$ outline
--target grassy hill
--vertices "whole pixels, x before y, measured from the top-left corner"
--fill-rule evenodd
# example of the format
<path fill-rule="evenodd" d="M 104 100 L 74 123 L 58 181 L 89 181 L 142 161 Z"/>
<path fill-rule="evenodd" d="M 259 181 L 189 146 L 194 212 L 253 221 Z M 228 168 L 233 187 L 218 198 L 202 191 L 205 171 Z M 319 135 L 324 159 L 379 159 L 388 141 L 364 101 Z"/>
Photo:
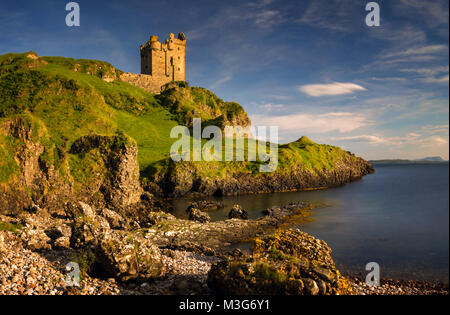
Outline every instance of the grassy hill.
<path fill-rule="evenodd" d="M 169 137 L 172 128 L 181 123 L 188 126 L 193 117 L 201 117 L 205 124 L 216 124 L 222 127 L 226 124 L 239 124 L 244 126 L 250 122 L 243 108 L 237 103 L 223 101 L 211 92 L 203 88 L 189 87 L 186 83 L 176 82 L 169 84 L 161 95 L 156 96 L 120 80 L 121 71 L 106 62 L 58 57 L 40 57 L 32 51 L 21 54 L 8 54 L 0 56 L 0 123 L 19 117 L 26 121 L 33 133 L 33 139 L 40 142 L 45 148 L 39 159 L 64 172 L 62 165 L 68 166 L 71 174 L 62 174 L 84 184 L 89 184 L 85 177 L 95 169 L 96 160 L 94 155 L 82 155 L 71 152 L 70 148 L 78 138 L 89 135 L 109 136 L 120 135 L 136 143 L 138 148 L 138 160 L 142 178 L 146 181 L 152 181 L 155 175 L 161 176 L 173 166 L 169 159 L 170 147 L 175 140 Z M 300 166 L 313 172 L 332 169 L 345 159 L 355 159 L 355 157 L 337 147 L 316 144 L 305 137 L 295 142 L 281 146 L 279 150 L 279 172 L 288 172 L 294 166 Z M 19 171 L 17 161 L 17 151 L 22 144 L 10 134 L 0 133 L 0 182 L 7 183 Z M 202 171 L 196 175 L 220 178 L 236 172 L 256 173 L 258 162 L 195 162 L 197 169 Z"/>
<path fill-rule="evenodd" d="M 157 102 L 154 96 L 127 83 L 116 81 L 109 82 L 104 80 L 115 76 L 119 71 L 107 63 L 89 60 L 78 60 L 56 57 L 38 57 L 33 52 L 23 54 L 8 54 L 0 57 L 0 119 L 4 120 L 16 116 L 22 116 L 45 131 L 46 136 L 41 139 L 52 162 L 57 162 L 57 151 L 67 152 L 74 141 L 82 136 L 93 134 L 102 135 L 113 135 L 120 131 L 134 139 L 139 147 L 139 160 L 143 168 L 156 161 L 167 158 L 172 141 L 168 136 L 170 129 L 178 124 L 170 113 Z M 5 150 L 5 138 L 1 147 Z M 10 165 L 12 160 L 1 164 Z"/>

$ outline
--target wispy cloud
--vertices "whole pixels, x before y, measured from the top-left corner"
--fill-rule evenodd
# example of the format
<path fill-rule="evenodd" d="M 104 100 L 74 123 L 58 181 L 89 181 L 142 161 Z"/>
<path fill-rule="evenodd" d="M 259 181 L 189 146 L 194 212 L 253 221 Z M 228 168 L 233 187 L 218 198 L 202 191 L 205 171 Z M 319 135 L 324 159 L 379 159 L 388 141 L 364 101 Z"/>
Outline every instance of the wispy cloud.
<path fill-rule="evenodd" d="M 264 97 L 276 100 L 283 101 L 290 100 L 293 98 L 290 96 L 285 95 L 271 94 L 265 94 Z"/>
<path fill-rule="evenodd" d="M 231 80 L 233 77 L 231 73 L 227 73 L 217 80 L 210 85 L 210 88 L 213 89 L 217 88 L 222 85 Z"/>
<path fill-rule="evenodd" d="M 305 11 L 297 22 L 313 27 L 335 31 L 350 32 L 355 30 L 355 23 L 358 23 L 358 19 L 355 19 L 355 16 L 358 16 L 357 12 L 364 9 L 364 5 L 351 1 L 329 0 L 325 2 L 319 1 L 311 1 Z M 361 24 L 362 20 L 360 20 Z"/>
<path fill-rule="evenodd" d="M 449 135 L 449 125 L 447 124 L 441 124 L 437 125 L 426 125 L 421 128 L 421 132 L 427 135 Z"/>
<path fill-rule="evenodd" d="M 352 136 L 332 137 L 328 138 L 329 141 L 346 142 L 360 142 L 369 144 L 374 145 L 388 145 L 397 146 L 410 145 L 425 146 L 427 147 L 435 145 L 444 145 L 449 143 L 448 137 L 437 135 L 424 135 L 416 133 L 409 133 L 404 136 L 387 137 L 380 135 L 371 135 L 365 134 Z"/>
<path fill-rule="evenodd" d="M 352 83 L 345 83 L 336 82 L 328 84 L 315 84 L 299 86 L 298 89 L 302 92 L 310 96 L 316 97 L 328 95 L 336 95 L 351 94 L 357 91 L 365 91 L 366 89 L 358 84 Z"/>
<path fill-rule="evenodd" d="M 210 16 L 200 27 L 191 29 L 186 31 L 189 40 L 197 40 L 202 39 L 208 35 L 213 31 L 218 31 L 223 32 L 224 28 L 228 28 L 238 25 L 245 25 L 267 30 L 277 25 L 286 21 L 284 12 L 280 9 L 280 5 L 273 5 L 274 1 L 272 0 L 261 0 L 263 1 L 258 1 L 246 3 L 245 2 L 239 5 L 227 5 L 218 12 Z"/>
<path fill-rule="evenodd" d="M 313 115 L 315 114 L 296 114 L 281 116 L 271 116 L 255 115 L 251 117 L 254 125 L 275 126 L 279 126 L 279 129 L 283 131 L 295 132 L 299 134 L 325 133 L 334 131 L 338 131 L 342 133 L 350 132 L 357 129 L 370 124 L 370 123 L 363 115 L 359 114 L 344 112 L 332 112 L 328 113 Z"/>
<path fill-rule="evenodd" d="M 367 142 L 373 144 L 393 144 L 393 141 L 387 138 L 381 136 L 375 135 L 370 135 L 365 134 L 361 135 L 352 136 L 340 137 L 332 137 L 328 140 L 335 141 L 358 142 Z"/>
<path fill-rule="evenodd" d="M 448 74 L 444 76 L 439 78 L 425 78 L 423 81 L 426 83 L 448 83 L 449 81 L 449 76 Z"/>
<path fill-rule="evenodd" d="M 286 105 L 282 104 L 267 103 L 262 105 L 261 104 L 261 109 L 262 108 L 266 111 L 280 110 L 285 108 L 285 106 Z"/>
<path fill-rule="evenodd" d="M 448 65 L 446 66 L 436 66 L 424 68 L 414 68 L 402 69 L 399 71 L 405 72 L 409 72 L 421 74 L 425 75 L 432 76 L 442 73 L 447 72 L 448 74 L 449 70 L 449 66 Z"/>
<path fill-rule="evenodd" d="M 445 45 L 430 45 L 426 46 L 418 46 L 409 48 L 405 50 L 401 51 L 394 52 L 383 55 L 383 58 L 402 57 L 421 55 L 427 55 L 439 53 L 443 53 L 448 52 L 448 47 Z"/>
<path fill-rule="evenodd" d="M 400 0 L 399 3 L 401 6 L 400 10 L 410 9 L 410 11 L 414 11 L 415 14 L 419 14 L 425 17 L 424 19 L 429 25 L 433 26 L 437 24 L 447 24 L 448 26 L 449 21 L 448 0 L 422 1 L 424 0 Z"/>

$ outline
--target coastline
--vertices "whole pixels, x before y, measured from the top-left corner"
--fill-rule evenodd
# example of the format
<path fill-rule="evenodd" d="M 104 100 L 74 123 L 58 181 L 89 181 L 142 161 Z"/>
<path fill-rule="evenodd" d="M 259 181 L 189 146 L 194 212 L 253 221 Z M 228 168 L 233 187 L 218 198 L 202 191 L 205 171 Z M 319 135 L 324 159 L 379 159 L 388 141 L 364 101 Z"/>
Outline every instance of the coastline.
<path fill-rule="evenodd" d="M 65 264 L 70 260 L 73 253 L 69 251 L 49 252 L 38 254 L 29 250 L 23 249 L 16 244 L 9 248 L 8 252 L 0 257 L 0 295 L 44 294 L 53 295 L 184 295 L 192 294 L 199 295 L 209 295 L 214 294 L 207 285 L 207 276 L 212 264 L 221 258 L 203 255 L 185 251 L 172 251 L 171 258 L 167 257 L 167 263 L 172 266 L 172 274 L 163 278 L 140 282 L 133 282 L 123 283 L 113 278 L 104 279 L 87 277 L 82 281 L 80 287 L 68 287 L 64 285 Z M 434 282 L 381 279 L 381 287 L 368 287 L 361 276 L 344 274 L 350 281 L 353 294 L 360 295 L 449 295 L 449 286 Z"/>
<path fill-rule="evenodd" d="M 228 272 L 219 265 L 225 262 L 244 262 L 250 259 L 260 259 L 260 254 L 247 255 L 239 250 L 225 250 L 227 244 L 250 238 L 265 239 L 274 233 L 280 233 L 281 240 L 293 230 L 285 230 L 292 221 L 299 222 L 310 215 L 311 205 L 306 202 L 268 209 L 266 217 L 255 220 L 232 219 L 220 222 L 202 223 L 178 219 L 166 213 L 160 212 L 152 213 L 153 224 L 147 228 L 127 229 L 125 233 L 141 246 L 156 245 L 159 253 L 157 262 L 164 269 L 164 273 L 156 273 L 152 276 L 140 275 L 140 268 L 136 269 L 137 274 L 127 271 L 120 276 L 105 275 L 105 269 L 93 264 L 91 271 L 83 275 L 80 287 L 68 287 L 65 282 L 66 265 L 80 254 L 80 249 L 68 244 L 51 243 L 41 232 L 49 229 L 43 230 L 48 223 L 42 219 L 41 213 L 27 215 L 21 220 L 27 223 L 21 232 L 0 231 L 0 294 L 38 294 L 61 295 L 69 294 L 96 295 L 102 294 L 145 295 L 212 295 L 217 293 L 210 283 L 212 265 L 221 272 Z M 337 294 L 378 295 L 449 295 L 448 284 L 419 281 L 396 281 L 388 279 L 381 279 L 381 287 L 369 287 L 365 284 L 361 275 L 343 274 L 348 288 Z M 72 226 L 71 244 L 75 236 L 80 241 L 87 242 L 81 249 L 102 247 L 105 237 L 111 242 L 115 242 L 124 235 L 118 230 L 111 229 L 109 225 L 103 229 L 94 222 L 102 222 L 102 217 L 93 213 L 89 214 L 90 209 L 86 208 L 85 214 L 90 216 L 89 220 L 78 226 L 82 230 L 77 230 L 77 224 Z M 308 242 L 312 245 L 301 245 L 299 249 L 318 246 L 314 253 L 331 252 L 326 243 L 299 231 L 299 240 Z M 129 261 L 124 265 L 120 265 L 124 244 L 120 240 L 117 253 L 111 252 L 119 268 L 130 268 Z M 331 264 L 331 268 L 335 268 L 331 259 L 321 254 L 317 258 L 320 263 Z M 288 251 L 293 246 L 299 246 L 297 241 L 285 247 Z M 59 230 L 65 230 L 64 224 L 61 220 Z M 0 220 L 5 221 L 8 217 L 2 216 Z M 272 253 L 263 249 L 262 254 Z M 94 238 L 89 239 L 90 232 Z M 151 256 L 153 262 L 156 256 Z"/>

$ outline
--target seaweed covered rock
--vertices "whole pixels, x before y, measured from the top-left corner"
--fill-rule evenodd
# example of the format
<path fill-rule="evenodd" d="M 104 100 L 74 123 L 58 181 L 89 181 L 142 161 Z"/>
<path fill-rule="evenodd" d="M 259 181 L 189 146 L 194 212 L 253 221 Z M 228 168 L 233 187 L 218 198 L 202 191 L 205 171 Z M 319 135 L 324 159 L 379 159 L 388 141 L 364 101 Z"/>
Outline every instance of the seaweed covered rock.
<path fill-rule="evenodd" d="M 228 215 L 229 219 L 235 218 L 240 219 L 244 219 L 244 220 L 248 219 L 248 214 L 246 210 L 241 207 L 243 206 L 238 205 L 234 205 Z"/>
<path fill-rule="evenodd" d="M 300 201 L 296 202 L 292 202 L 287 205 L 281 206 L 274 206 L 263 211 L 263 214 L 274 218 L 282 218 L 296 212 L 296 211 L 304 209 L 311 207 L 311 204 L 307 202 L 303 201 Z"/>
<path fill-rule="evenodd" d="M 208 275 L 208 284 L 216 293 L 237 295 L 242 294 L 264 294 L 268 295 L 279 294 L 310 295 L 319 295 L 351 294 L 348 282 L 337 270 L 331 256 L 331 250 L 326 243 L 300 231 L 288 230 L 289 231 L 278 232 L 268 237 L 261 239 L 256 239 L 252 248 L 251 256 L 244 255 L 232 257 L 213 265 Z"/>

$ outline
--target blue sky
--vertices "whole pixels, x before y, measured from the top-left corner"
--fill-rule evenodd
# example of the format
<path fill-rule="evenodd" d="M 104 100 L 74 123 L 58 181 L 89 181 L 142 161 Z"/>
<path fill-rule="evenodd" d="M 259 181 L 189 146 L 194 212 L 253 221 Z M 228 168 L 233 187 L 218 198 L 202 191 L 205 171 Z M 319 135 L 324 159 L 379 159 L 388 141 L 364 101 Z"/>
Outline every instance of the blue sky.
<path fill-rule="evenodd" d="M 250 115 L 254 125 L 279 125 L 280 142 L 292 141 L 305 134 L 316 142 L 338 145 L 368 159 L 391 158 L 418 158 L 429 156 L 449 157 L 449 0 L 403 0 L 377 1 L 381 10 L 381 26 L 368 28 L 365 23 L 367 0 L 327 0 L 283 1 L 279 0 L 229 1 L 200 0 L 182 1 L 140 1 L 136 0 L 78 1 L 81 9 L 81 26 L 69 28 L 65 23 L 67 1 L 57 0 L 26 1 L 0 1 L 0 53 L 34 51 L 41 55 L 51 55 L 104 60 L 127 72 L 139 72 L 139 45 L 145 43 L 153 33 L 165 39 L 169 32 L 177 33 L 183 31 L 187 38 L 187 80 L 193 85 L 210 89 L 223 99 L 241 103 Z"/>

